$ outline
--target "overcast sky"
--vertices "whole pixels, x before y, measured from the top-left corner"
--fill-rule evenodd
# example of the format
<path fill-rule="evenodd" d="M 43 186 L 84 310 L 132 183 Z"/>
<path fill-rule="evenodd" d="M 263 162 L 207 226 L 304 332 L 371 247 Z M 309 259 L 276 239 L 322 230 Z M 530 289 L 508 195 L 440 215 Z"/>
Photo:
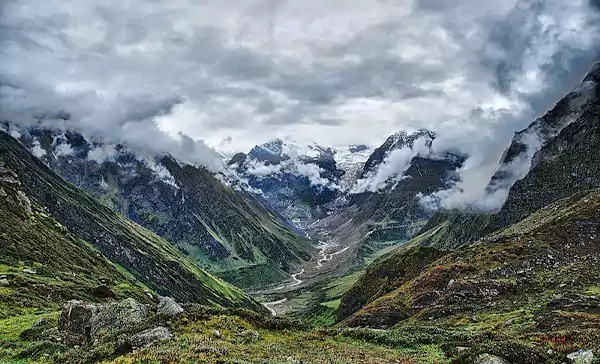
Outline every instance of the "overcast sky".
<path fill-rule="evenodd" d="M 86 0 L 3 0 L 0 5 L 0 118 L 24 124 L 42 116 L 46 122 L 157 153 L 170 152 L 200 163 L 211 154 L 202 143 L 242 152 L 272 138 L 337 146 L 360 144 L 380 145 L 394 131 L 428 128 L 439 132 L 441 145 L 477 155 L 478 163 L 496 162 L 515 130 L 523 128 L 544 112 L 580 80 L 599 54 L 598 9 L 584 0 L 401 0 L 397 1 L 353 0 L 205 0 L 120 0 L 95 2 Z M 70 115 L 68 122 L 55 120 L 57 115 Z"/>

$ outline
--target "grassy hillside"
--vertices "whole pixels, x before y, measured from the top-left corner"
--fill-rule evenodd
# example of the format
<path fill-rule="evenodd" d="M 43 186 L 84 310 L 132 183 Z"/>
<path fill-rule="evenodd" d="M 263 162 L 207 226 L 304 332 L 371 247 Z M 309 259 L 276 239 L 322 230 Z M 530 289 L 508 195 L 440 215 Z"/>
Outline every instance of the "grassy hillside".
<path fill-rule="evenodd" d="M 149 288 L 159 294 L 172 296 L 183 302 L 192 302 L 229 307 L 247 307 L 261 311 L 262 307 L 236 288 L 206 273 L 182 255 L 173 245 L 101 204 L 88 195 L 58 177 L 27 151 L 15 140 L 4 133 L 0 133 L 0 164 L 18 180 L 18 189 L 35 204 L 44 209 L 78 239 L 87 242 L 113 263 L 121 266 Z M 37 254 L 42 254 L 46 251 L 43 240 L 40 240 Z M 23 255 L 28 256 L 31 252 L 25 251 Z M 86 268 L 92 270 L 92 265 Z"/>
<path fill-rule="evenodd" d="M 371 267 L 363 278 L 343 297 L 339 312 L 344 326 L 392 327 L 435 326 L 442 329 L 492 335 L 505 338 L 514 337 L 514 344 L 541 355 L 548 346 L 564 352 L 581 346 L 599 350 L 600 324 L 600 300 L 596 297 L 599 291 L 600 261 L 600 189 L 578 193 L 548 206 L 518 223 L 485 238 L 483 242 L 463 250 L 436 258 L 436 251 L 429 248 L 417 247 L 403 249 Z M 359 310 L 351 314 L 358 302 L 367 302 Z M 506 356 L 499 345 L 495 354 Z M 411 259 L 416 256 L 424 259 Z"/>

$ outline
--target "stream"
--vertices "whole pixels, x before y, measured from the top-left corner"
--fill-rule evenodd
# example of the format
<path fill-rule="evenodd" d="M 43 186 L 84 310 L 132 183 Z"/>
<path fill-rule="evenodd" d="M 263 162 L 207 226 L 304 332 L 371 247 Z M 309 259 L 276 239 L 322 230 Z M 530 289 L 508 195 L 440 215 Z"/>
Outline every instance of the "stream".
<path fill-rule="evenodd" d="M 316 259 L 316 264 L 313 269 L 317 271 L 322 270 L 327 262 L 331 261 L 333 257 L 349 249 L 349 247 L 346 247 L 340 250 L 331 252 L 340 245 L 332 242 L 320 241 L 316 248 L 319 249 L 319 253 Z M 299 277 L 305 273 L 305 269 L 303 268 L 298 272 L 291 275 L 291 280 L 269 291 L 272 292 L 276 292 L 300 286 L 304 281 Z M 277 311 L 274 308 L 288 301 L 285 298 L 274 301 L 266 302 L 262 304 L 271 312 L 273 316 L 277 315 Z"/>

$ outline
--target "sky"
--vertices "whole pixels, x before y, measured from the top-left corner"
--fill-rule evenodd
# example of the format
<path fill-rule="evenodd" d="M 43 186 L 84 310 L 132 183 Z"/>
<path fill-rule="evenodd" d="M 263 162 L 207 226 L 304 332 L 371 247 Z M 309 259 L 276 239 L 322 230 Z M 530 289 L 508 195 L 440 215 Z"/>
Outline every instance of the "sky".
<path fill-rule="evenodd" d="M 600 53 L 599 2 L 595 0 L 396 0 L 233 0 L 225 2 L 214 0 L 109 0 L 95 3 L 83 0 L 3 0 L 0 5 L 0 119 L 26 124 L 40 120 L 47 125 L 76 131 L 114 143 L 123 142 L 146 153 L 164 153 L 207 166 L 215 156 L 210 147 L 231 151 L 248 151 L 253 145 L 274 139 L 339 147 L 355 144 L 379 145 L 395 131 L 428 128 L 438 133 L 437 148 L 455 149 L 470 155 L 471 178 L 479 183 L 489 177 L 515 131 L 522 129 L 547 110 L 582 79 Z"/>

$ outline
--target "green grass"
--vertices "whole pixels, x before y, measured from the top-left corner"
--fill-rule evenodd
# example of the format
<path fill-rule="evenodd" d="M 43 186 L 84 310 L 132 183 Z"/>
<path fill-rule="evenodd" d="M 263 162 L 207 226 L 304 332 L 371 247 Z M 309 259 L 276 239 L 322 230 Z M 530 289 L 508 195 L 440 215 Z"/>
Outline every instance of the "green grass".
<path fill-rule="evenodd" d="M 598 297 L 600 297 L 600 286 L 589 286 L 585 291 L 586 294 Z"/>

